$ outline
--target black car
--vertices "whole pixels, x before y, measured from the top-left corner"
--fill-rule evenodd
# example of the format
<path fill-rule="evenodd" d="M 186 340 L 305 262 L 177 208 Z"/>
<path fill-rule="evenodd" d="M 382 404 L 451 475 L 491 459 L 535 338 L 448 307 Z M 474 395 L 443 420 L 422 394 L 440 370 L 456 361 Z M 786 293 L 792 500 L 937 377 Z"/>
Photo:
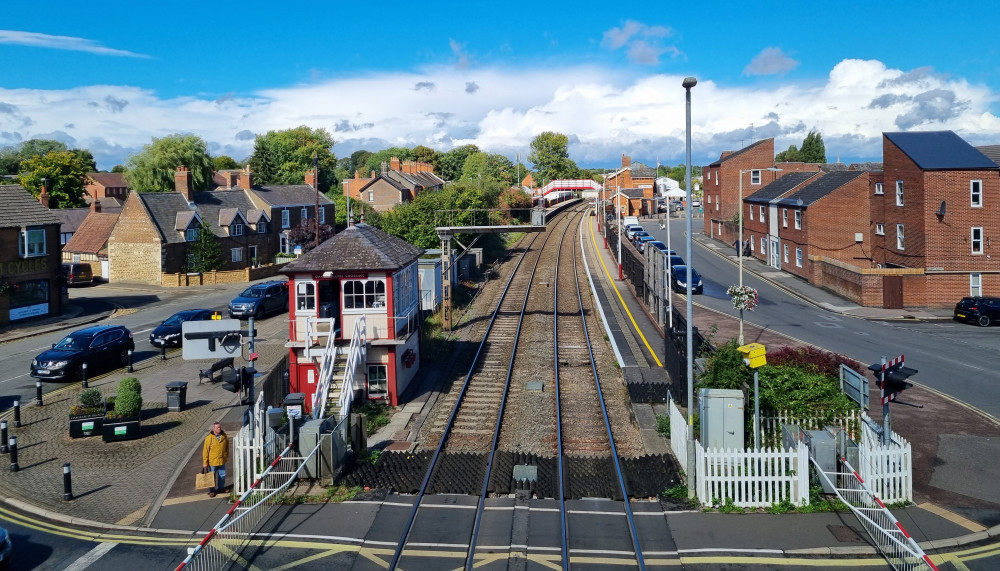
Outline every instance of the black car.
<path fill-rule="evenodd" d="M 97 325 L 73 332 L 36 357 L 31 363 L 30 376 L 41 380 L 74 381 L 82 379 L 82 365 L 86 363 L 88 377 L 101 371 L 113 370 L 128 364 L 128 352 L 134 350 L 134 340 L 130 330 L 121 325 Z"/>
<path fill-rule="evenodd" d="M 687 273 L 688 267 L 684 265 L 676 265 L 671 267 L 671 284 L 674 291 L 681 293 L 686 293 L 687 281 Z M 702 278 L 692 266 L 691 270 L 692 282 L 692 294 L 703 294 L 703 285 Z"/>
<path fill-rule="evenodd" d="M 228 306 L 228 311 L 230 318 L 246 319 L 250 317 L 261 318 L 268 314 L 275 312 L 288 311 L 288 290 L 287 281 L 281 280 L 273 280 L 252 285 L 231 301 Z"/>
<path fill-rule="evenodd" d="M 211 320 L 215 311 L 204 309 L 192 309 L 178 312 L 168 318 L 153 330 L 150 334 L 149 340 L 152 345 L 158 347 L 178 347 L 182 345 L 182 324 L 186 321 L 196 321 Z"/>
<path fill-rule="evenodd" d="M 965 322 L 974 322 L 983 327 L 986 327 L 995 322 L 1000 322 L 1000 298 L 996 297 L 965 297 L 955 305 L 953 319 Z"/>

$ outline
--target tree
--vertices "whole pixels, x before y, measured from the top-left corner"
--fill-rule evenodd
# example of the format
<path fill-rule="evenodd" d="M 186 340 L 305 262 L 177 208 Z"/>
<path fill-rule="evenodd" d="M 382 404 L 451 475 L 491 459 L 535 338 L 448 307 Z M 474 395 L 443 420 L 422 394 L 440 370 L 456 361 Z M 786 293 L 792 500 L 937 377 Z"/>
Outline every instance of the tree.
<path fill-rule="evenodd" d="M 126 169 L 124 165 L 119 164 L 114 166 L 111 170 L 112 173 L 124 173 Z"/>
<path fill-rule="evenodd" d="M 298 226 L 289 230 L 288 236 L 293 245 L 298 245 L 302 247 L 303 252 L 313 249 L 316 245 L 316 228 L 315 219 L 303 219 Z M 334 232 L 331 226 L 324 224 L 320 224 L 319 229 L 321 243 L 333 236 Z"/>
<path fill-rule="evenodd" d="M 568 137 L 560 133 L 547 131 L 540 134 L 533 139 L 530 146 L 531 150 L 527 160 L 533 164 L 538 175 L 538 183 L 543 185 L 552 180 L 563 178 L 575 178 L 578 174 L 578 166 L 568 157 Z"/>
<path fill-rule="evenodd" d="M 801 162 L 799 149 L 794 145 L 790 145 L 787 150 L 779 152 L 775 157 L 775 162 Z"/>
<path fill-rule="evenodd" d="M 413 148 L 414 160 L 421 162 L 426 163 L 431 165 L 434 171 L 437 171 L 439 167 L 439 153 L 433 149 L 422 145 L 419 145 Z"/>
<path fill-rule="evenodd" d="M 189 247 L 190 261 L 189 270 L 202 273 L 217 270 L 222 267 L 222 260 L 221 247 L 218 238 L 213 232 L 207 221 L 202 221 L 201 227 L 196 240 L 190 243 Z"/>
<path fill-rule="evenodd" d="M 413 160 L 415 156 L 412 150 L 404 147 L 394 147 L 385 149 L 369 155 L 361 172 L 363 176 L 368 176 L 372 170 L 377 175 L 381 173 L 381 165 L 383 162 L 389 164 L 392 158 L 398 158 L 400 161 Z"/>
<path fill-rule="evenodd" d="M 455 148 L 439 156 L 439 174 L 441 178 L 447 181 L 456 181 L 460 179 L 466 160 L 471 154 L 480 152 L 479 148 L 475 145 L 470 144 Z"/>
<path fill-rule="evenodd" d="M 158 139 L 154 138 L 150 144 L 144 146 L 140 152 L 129 157 L 126 164 L 125 178 L 131 187 L 141 192 L 173 192 L 175 188 L 174 176 L 178 166 L 186 166 L 191 172 L 193 190 L 210 190 L 214 165 L 204 140 L 197 136 L 175 134 Z"/>
<path fill-rule="evenodd" d="M 225 155 L 221 155 L 213 159 L 214 168 L 216 171 L 238 169 L 242 166 L 236 161 L 236 160 L 229 156 Z"/>
<path fill-rule="evenodd" d="M 348 169 L 352 178 L 354 173 L 362 169 L 367 162 L 368 158 L 373 154 L 369 151 L 365 150 L 358 150 L 351 154 Z M 362 176 L 367 177 L 371 172 L 360 172 Z"/>
<path fill-rule="evenodd" d="M 825 146 L 821 136 L 818 132 L 810 131 L 807 135 L 802 144 L 800 151 L 800 161 L 808 163 L 826 163 L 826 155 Z"/>
<path fill-rule="evenodd" d="M 258 184 L 277 184 L 281 185 L 304 184 L 305 173 L 313 168 L 313 157 L 316 156 L 319 170 L 318 188 L 324 192 L 336 183 L 336 172 L 337 161 L 333 152 L 334 140 L 326 130 L 321 128 L 313 129 L 305 126 L 277 131 L 270 131 L 264 135 L 258 135 L 255 140 L 253 153 L 247 161 Z"/>
<path fill-rule="evenodd" d="M 87 172 L 91 172 L 90 164 L 73 151 L 51 151 L 42 156 L 36 155 L 21 162 L 18 183 L 37 198 L 40 194 L 42 185 L 46 185 L 46 190 L 50 197 L 50 208 L 69 208 L 85 206 Z"/>
<path fill-rule="evenodd" d="M 476 152 L 468 156 L 462 170 L 461 180 L 470 181 L 474 183 L 479 183 L 482 174 L 482 181 L 491 181 L 498 182 L 503 186 L 508 187 L 514 184 L 515 170 L 513 162 L 505 156 L 500 154 L 490 154 L 483 152 Z"/>

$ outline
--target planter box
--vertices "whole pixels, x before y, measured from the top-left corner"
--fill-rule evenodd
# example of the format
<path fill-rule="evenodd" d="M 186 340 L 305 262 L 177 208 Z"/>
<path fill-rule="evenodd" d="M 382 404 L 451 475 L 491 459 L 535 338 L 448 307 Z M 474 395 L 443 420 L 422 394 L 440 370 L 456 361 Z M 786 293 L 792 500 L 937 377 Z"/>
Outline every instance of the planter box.
<path fill-rule="evenodd" d="M 141 417 L 132 417 L 121 419 L 111 419 L 105 418 L 102 427 L 102 437 L 104 442 L 113 442 L 137 439 L 141 437 L 140 425 Z"/>
<path fill-rule="evenodd" d="M 69 418 L 69 434 L 71 438 L 78 438 L 91 436 L 95 436 L 102 433 L 102 429 L 105 418 L 103 414 L 101 415 L 87 415 Z"/>

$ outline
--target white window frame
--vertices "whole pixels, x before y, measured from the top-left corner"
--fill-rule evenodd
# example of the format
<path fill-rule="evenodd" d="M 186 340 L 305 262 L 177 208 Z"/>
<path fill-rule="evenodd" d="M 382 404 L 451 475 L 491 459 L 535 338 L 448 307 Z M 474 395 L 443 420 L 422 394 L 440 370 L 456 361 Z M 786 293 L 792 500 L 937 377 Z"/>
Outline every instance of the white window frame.
<path fill-rule="evenodd" d="M 368 202 L 374 202 L 374 193 L 371 189 L 368 193 Z"/>
<path fill-rule="evenodd" d="M 257 233 L 262 234 L 267 233 L 267 221 L 263 219 L 261 219 L 257 224 Z"/>
<path fill-rule="evenodd" d="M 983 208 L 982 191 L 982 180 L 970 180 L 970 199 L 971 207 L 976 208 Z"/>
<path fill-rule="evenodd" d="M 197 241 L 200 232 L 200 228 L 190 227 L 185 230 L 185 240 L 188 242 L 192 242 Z"/>
<path fill-rule="evenodd" d="M 318 211 L 318 216 L 320 224 L 325 224 L 325 208 L 321 206 Z"/>
<path fill-rule="evenodd" d="M 789 247 L 787 243 L 783 245 L 783 260 L 785 264 L 789 263 Z"/>
<path fill-rule="evenodd" d="M 783 227 L 787 228 L 788 226 L 788 219 L 787 212 L 788 214 L 787 208 L 783 208 L 782 211 L 782 223 Z"/>
<path fill-rule="evenodd" d="M 341 293 L 342 303 L 345 313 L 354 313 L 365 312 L 375 308 L 386 312 L 386 278 L 378 277 L 379 278 L 355 279 L 346 279 L 341 282 Z M 361 292 L 355 291 L 360 283 Z"/>
<path fill-rule="evenodd" d="M 982 296 L 982 277 L 980 273 L 970 273 L 970 296 Z"/>
<path fill-rule="evenodd" d="M 19 256 L 22 258 L 27 258 L 43 256 L 47 255 L 47 242 L 44 228 L 40 227 L 29 227 L 21 230 L 19 234 Z"/>
<path fill-rule="evenodd" d="M 309 218 L 308 213 L 308 208 L 306 207 L 302 207 L 300 213 L 300 222 L 302 222 L 308 219 Z"/>
<path fill-rule="evenodd" d="M 759 209 L 759 221 L 762 223 L 766 222 L 765 217 L 765 206 L 760 204 Z"/>
<path fill-rule="evenodd" d="M 749 205 L 749 220 L 754 220 L 754 207 L 751 203 L 751 205 Z"/>
<path fill-rule="evenodd" d="M 885 232 L 884 231 L 884 223 L 876 223 L 875 227 L 875 231 L 876 235 L 879 235 L 884 236 Z"/>
<path fill-rule="evenodd" d="M 797 247 L 796 250 L 796 266 L 798 267 L 802 267 L 803 256 L 802 249 L 801 247 Z"/>
<path fill-rule="evenodd" d="M 373 399 L 383 399 L 388 397 L 388 377 L 387 372 L 388 368 L 386 364 L 367 364 L 367 370 L 366 381 L 368 394 L 368 398 Z"/>
<path fill-rule="evenodd" d="M 800 230 L 802 229 L 802 210 L 794 210 L 794 225 L 795 229 Z"/>
<path fill-rule="evenodd" d="M 706 171 L 706 180 L 711 180 L 711 171 Z"/>
<path fill-rule="evenodd" d="M 896 233 L 896 250 L 905 250 L 905 231 L 904 224 L 897 224 Z"/>
<path fill-rule="evenodd" d="M 876 182 L 875 185 L 874 195 L 884 195 L 884 183 L 880 182 Z"/>
<path fill-rule="evenodd" d="M 754 252 L 754 237 L 751 233 L 748 240 L 749 250 L 750 252 Z"/>
<path fill-rule="evenodd" d="M 760 239 L 760 253 L 766 257 L 766 236 L 762 236 Z"/>
<path fill-rule="evenodd" d="M 760 185 L 762 177 L 761 175 L 762 171 L 757 169 L 755 169 L 750 171 L 750 179 L 751 185 Z"/>
<path fill-rule="evenodd" d="M 984 254 L 983 227 L 972 227 L 970 233 L 971 255 L 980 255 Z"/>
<path fill-rule="evenodd" d="M 316 284 L 312 281 L 295 281 L 295 307 L 297 313 L 302 312 L 315 313 L 316 307 Z"/>
<path fill-rule="evenodd" d="M 282 224 L 282 228 L 290 228 L 290 212 L 287 208 L 282 210 L 282 218 L 281 222 Z"/>
<path fill-rule="evenodd" d="M 234 222 L 230 228 L 230 232 L 231 236 L 243 236 L 244 232 L 244 225 L 239 222 Z"/>
<path fill-rule="evenodd" d="M 243 248 L 231 248 L 231 262 L 241 262 L 243 259 Z"/>
<path fill-rule="evenodd" d="M 896 192 L 895 197 L 897 206 L 904 206 L 904 182 L 901 180 L 896 180 Z"/>

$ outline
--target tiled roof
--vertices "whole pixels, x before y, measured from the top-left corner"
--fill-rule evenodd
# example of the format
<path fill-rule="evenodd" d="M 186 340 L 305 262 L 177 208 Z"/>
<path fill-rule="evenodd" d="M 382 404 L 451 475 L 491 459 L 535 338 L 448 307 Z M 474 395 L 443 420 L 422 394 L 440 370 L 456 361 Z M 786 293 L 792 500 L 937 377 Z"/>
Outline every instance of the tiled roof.
<path fill-rule="evenodd" d="M 879 162 L 863 162 L 859 163 L 852 163 L 848 166 L 850 170 L 857 170 L 875 172 L 879 172 L 883 171 L 883 163 Z"/>
<path fill-rule="evenodd" d="M 1000 145 L 987 145 L 985 146 L 980 146 L 974 147 L 979 151 L 999 166 L 1000 166 Z"/>
<path fill-rule="evenodd" d="M 646 166 L 642 163 L 637 162 L 631 164 L 630 168 L 631 172 L 631 176 L 633 179 L 638 178 L 656 178 L 656 168 Z"/>
<path fill-rule="evenodd" d="M 922 170 L 957 170 L 998 169 L 997 164 L 952 131 L 927 131 L 925 132 L 887 132 L 882 134 L 904 153 Z"/>
<path fill-rule="evenodd" d="M 123 206 L 123 202 L 114 197 L 109 197 L 107 196 L 98 200 L 103 211 L 120 210 Z M 88 196 L 86 198 L 88 205 L 93 203 L 93 199 Z"/>
<path fill-rule="evenodd" d="M 347 228 L 285 266 L 281 273 L 290 274 L 301 272 L 332 271 L 394 271 L 419 258 L 424 250 L 365 223 L 360 223 Z"/>
<path fill-rule="evenodd" d="M 191 225 L 193 220 L 197 217 L 197 213 L 194 211 L 180 211 L 175 214 L 174 230 L 180 232 L 187 230 Z"/>
<path fill-rule="evenodd" d="M 717 167 L 721 165 L 721 163 L 729 160 L 749 151 L 757 146 L 765 143 L 772 139 L 762 139 L 751 144 L 735 152 L 724 152 L 720 158 L 720 159 L 710 164 L 709 167 Z"/>
<path fill-rule="evenodd" d="M 175 192 L 149 192 L 145 193 L 134 193 L 142 201 L 157 227 L 165 243 L 180 243 L 185 242 L 185 237 L 176 227 L 178 213 L 183 212 L 191 219 L 194 215 L 194 211 L 182 195 Z"/>
<path fill-rule="evenodd" d="M 777 179 L 756 191 L 745 199 L 745 202 L 752 203 L 767 203 L 801 185 L 810 179 L 821 175 L 817 172 L 791 172 Z"/>
<path fill-rule="evenodd" d="M 72 233 L 77 231 L 90 212 L 90 208 L 69 208 L 65 209 L 53 209 L 52 212 L 61 220 L 60 233 Z"/>
<path fill-rule="evenodd" d="M 802 205 L 807 207 L 818 200 L 857 178 L 866 175 L 866 171 L 838 171 L 819 177 L 790 195 L 775 201 L 780 205 L 798 205 L 798 200 L 802 200 Z"/>
<path fill-rule="evenodd" d="M 29 192 L 19 185 L 0 185 L 0 228 L 18 228 L 29 225 L 36 225 L 61 224 L 60 220 L 53 212 L 46 208 Z"/>
<path fill-rule="evenodd" d="M 83 222 L 79 228 L 63 248 L 64 252 L 96 254 L 104 248 L 117 221 L 119 213 L 91 212 Z"/>
<path fill-rule="evenodd" d="M 826 172 L 832 172 L 845 171 L 851 168 L 846 164 L 837 162 L 839 163 L 824 163 L 819 165 L 819 170 Z"/>
<path fill-rule="evenodd" d="M 93 172 L 86 175 L 96 183 L 106 188 L 110 188 L 129 187 L 122 173 L 111 173 Z"/>
<path fill-rule="evenodd" d="M 252 191 L 271 207 L 298 206 L 316 205 L 316 190 L 310 185 L 301 185 L 282 185 L 254 186 Z M 320 206 L 332 203 L 332 201 L 320 191 L 319 196 Z"/>
<path fill-rule="evenodd" d="M 620 192 L 625 196 L 632 198 L 642 198 L 644 195 L 644 189 L 621 189 Z"/>

